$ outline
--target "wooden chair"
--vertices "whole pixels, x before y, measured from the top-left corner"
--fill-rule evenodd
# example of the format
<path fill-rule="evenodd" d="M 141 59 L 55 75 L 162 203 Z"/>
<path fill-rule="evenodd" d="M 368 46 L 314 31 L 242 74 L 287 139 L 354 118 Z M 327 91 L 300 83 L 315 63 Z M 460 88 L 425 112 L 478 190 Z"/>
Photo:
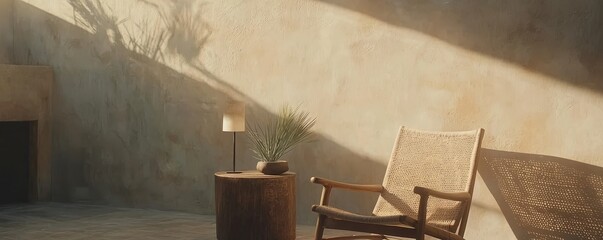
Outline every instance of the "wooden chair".
<path fill-rule="evenodd" d="M 320 205 L 313 205 L 311 210 L 319 214 L 316 227 L 315 239 L 322 239 L 324 228 L 346 230 L 373 234 L 361 236 L 346 236 L 329 239 L 386 239 L 385 235 L 420 239 L 424 239 L 425 234 L 441 239 L 463 239 L 471 202 L 477 166 L 476 161 L 484 131 L 483 129 L 460 132 L 429 132 L 401 127 L 390 158 L 382 185 L 361 185 L 344 183 L 315 177 L 311 178 L 311 182 L 321 184 L 323 188 Z M 380 193 L 372 215 L 360 215 L 336 208 L 328 205 L 332 188 Z"/>

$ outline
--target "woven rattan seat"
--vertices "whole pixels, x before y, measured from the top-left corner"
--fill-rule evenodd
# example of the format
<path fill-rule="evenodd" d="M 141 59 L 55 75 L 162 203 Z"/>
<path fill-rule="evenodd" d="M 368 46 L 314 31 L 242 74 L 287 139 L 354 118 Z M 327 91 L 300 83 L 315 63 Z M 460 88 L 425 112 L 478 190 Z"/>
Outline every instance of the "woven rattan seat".
<path fill-rule="evenodd" d="M 328 216 L 332 218 L 341 219 L 345 219 L 351 221 L 363 223 L 388 224 L 403 224 L 414 225 L 418 222 L 410 217 L 402 215 L 377 216 L 373 215 L 362 215 L 353 213 L 340 209 L 334 207 L 326 206 L 315 205 L 312 207 L 312 211 Z"/>
<path fill-rule="evenodd" d="M 320 205 L 313 206 L 312 210 L 319 214 L 315 239 L 322 239 L 323 228 L 339 229 L 423 239 L 425 234 L 444 239 L 462 239 L 466 225 L 477 167 L 476 161 L 484 129 L 459 132 L 433 132 L 409 129 L 401 127 L 395 143 L 382 185 L 359 185 L 343 183 L 319 178 L 312 178 L 312 182 L 323 185 L 323 192 Z M 327 205 L 332 187 L 380 193 L 372 215 L 360 215 Z M 400 229 L 393 228 L 397 225 L 401 225 Z"/>

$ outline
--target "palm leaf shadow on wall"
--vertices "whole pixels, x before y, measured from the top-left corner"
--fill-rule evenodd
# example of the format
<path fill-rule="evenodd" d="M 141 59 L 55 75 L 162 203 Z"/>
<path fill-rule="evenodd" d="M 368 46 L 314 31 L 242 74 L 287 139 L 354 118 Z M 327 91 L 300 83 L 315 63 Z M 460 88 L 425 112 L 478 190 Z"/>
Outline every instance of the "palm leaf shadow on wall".
<path fill-rule="evenodd" d="M 518 239 L 601 239 L 603 235 L 603 168 L 567 159 L 551 156 L 483 149 L 481 153 L 479 172 L 490 191 L 496 200 L 514 233 Z"/>

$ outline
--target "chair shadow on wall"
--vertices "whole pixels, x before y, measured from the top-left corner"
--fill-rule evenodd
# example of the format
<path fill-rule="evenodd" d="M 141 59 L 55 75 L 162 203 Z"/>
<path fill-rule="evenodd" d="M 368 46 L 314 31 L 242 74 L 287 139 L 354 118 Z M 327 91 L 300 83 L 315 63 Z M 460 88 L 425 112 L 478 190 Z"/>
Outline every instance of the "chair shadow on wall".
<path fill-rule="evenodd" d="M 603 168 L 567 159 L 551 156 L 483 149 L 480 161 L 479 172 L 489 190 L 495 198 L 512 230 L 518 239 L 599 239 L 603 237 Z"/>

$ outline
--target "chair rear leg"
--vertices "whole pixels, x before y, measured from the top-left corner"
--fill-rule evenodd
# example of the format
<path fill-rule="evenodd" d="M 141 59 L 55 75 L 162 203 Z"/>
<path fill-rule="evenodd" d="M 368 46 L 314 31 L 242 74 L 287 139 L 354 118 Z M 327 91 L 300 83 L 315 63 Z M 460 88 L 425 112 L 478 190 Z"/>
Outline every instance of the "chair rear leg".
<path fill-rule="evenodd" d="M 324 227 L 324 223 L 326 216 L 321 214 L 319 214 L 319 215 L 316 226 L 315 235 L 315 240 L 322 240 L 323 238 Z"/>

